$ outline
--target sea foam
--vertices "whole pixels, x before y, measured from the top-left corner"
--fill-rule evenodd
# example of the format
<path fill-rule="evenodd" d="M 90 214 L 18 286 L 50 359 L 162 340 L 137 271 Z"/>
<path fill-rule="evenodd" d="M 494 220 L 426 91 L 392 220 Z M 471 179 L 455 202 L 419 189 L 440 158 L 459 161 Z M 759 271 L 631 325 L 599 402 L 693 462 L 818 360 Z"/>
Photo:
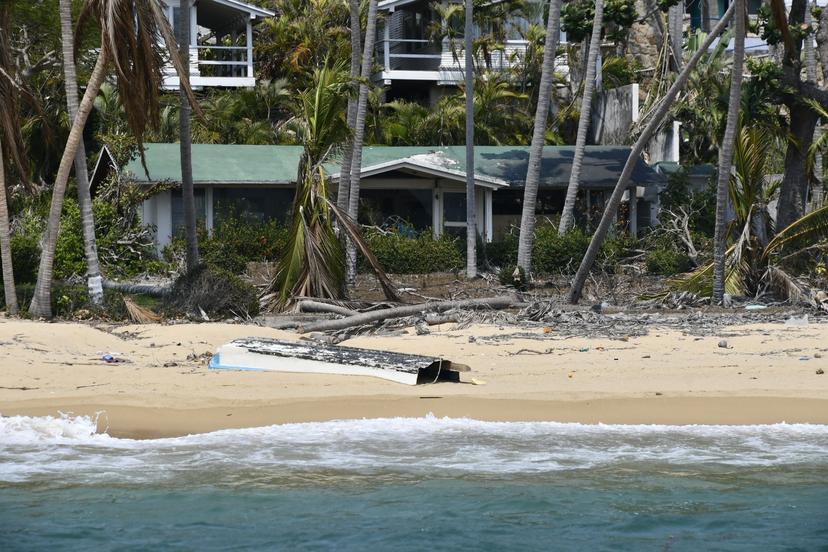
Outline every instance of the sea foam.
<path fill-rule="evenodd" d="M 118 439 L 96 430 L 105 424 L 105 413 L 98 418 L 65 415 L 58 417 L 0 417 L 0 482 L 64 480 L 68 477 L 77 482 L 158 482 L 195 473 L 208 473 L 219 481 L 231 479 L 239 472 L 257 471 L 270 478 L 305 471 L 334 471 L 363 474 L 380 472 L 419 475 L 440 474 L 494 476 L 521 473 L 533 474 L 616 466 L 634 469 L 643 466 L 740 466 L 767 467 L 806 463 L 828 470 L 828 426 L 800 424 L 737 426 L 592 425 L 544 422 L 494 422 L 438 417 L 370 419 L 278 425 L 151 440 Z"/>

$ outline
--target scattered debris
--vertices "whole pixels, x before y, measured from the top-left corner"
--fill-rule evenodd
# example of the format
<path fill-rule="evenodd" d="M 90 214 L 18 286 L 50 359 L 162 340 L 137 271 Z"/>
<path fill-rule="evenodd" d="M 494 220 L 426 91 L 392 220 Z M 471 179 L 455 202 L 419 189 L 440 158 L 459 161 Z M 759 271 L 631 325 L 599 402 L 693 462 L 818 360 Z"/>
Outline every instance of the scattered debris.
<path fill-rule="evenodd" d="M 817 369 L 816 372 L 817 375 L 822 375 L 824 374 L 824 370 L 820 368 L 821 369 Z"/>
<path fill-rule="evenodd" d="M 800 317 L 792 316 L 785 321 L 785 326 L 794 327 L 803 327 L 809 325 L 809 319 L 807 314 L 805 314 Z"/>

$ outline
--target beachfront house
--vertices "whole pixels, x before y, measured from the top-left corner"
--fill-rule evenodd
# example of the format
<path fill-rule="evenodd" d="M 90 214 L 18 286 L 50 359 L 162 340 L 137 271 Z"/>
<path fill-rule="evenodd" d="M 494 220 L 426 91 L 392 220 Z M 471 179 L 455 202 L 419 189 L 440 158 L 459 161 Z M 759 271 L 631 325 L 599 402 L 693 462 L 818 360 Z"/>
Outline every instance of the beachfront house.
<path fill-rule="evenodd" d="M 193 88 L 214 87 L 253 87 L 255 83 L 253 56 L 253 27 L 260 19 L 275 15 L 271 11 L 236 0 L 198 0 L 191 5 L 189 41 L 190 47 L 190 81 Z M 164 0 L 164 10 L 176 36 L 181 41 L 179 26 L 180 0 Z M 170 90 L 179 89 L 179 80 L 171 66 L 164 71 L 164 88 Z"/>
<path fill-rule="evenodd" d="M 377 4 L 381 15 L 376 43 L 376 63 L 378 67 L 374 80 L 386 87 L 388 99 L 406 98 L 434 103 L 446 92 L 462 82 L 465 57 L 463 50 L 462 20 L 451 20 L 448 25 L 456 28 L 451 32 L 436 33 L 434 28 L 446 27 L 434 5 L 449 5 L 449 0 L 382 0 Z M 519 61 L 526 51 L 528 43 L 525 38 L 525 32 L 531 23 L 544 27 L 543 12 L 544 1 L 530 0 L 522 14 L 497 23 L 499 34 L 504 36 L 503 48 L 491 52 L 486 61 L 487 69 L 495 71 L 507 70 Z M 560 56 L 556 63 L 556 71 L 567 73 L 567 56 Z M 482 29 L 475 28 L 476 35 L 482 34 Z M 561 43 L 565 42 L 565 34 L 561 33 Z"/>
<path fill-rule="evenodd" d="M 362 169 L 360 223 L 373 225 L 404 224 L 417 232 L 430 229 L 436 238 L 444 233 L 464 236 L 466 231 L 465 150 L 463 146 L 437 147 L 394 147 L 374 146 L 365 148 Z M 197 217 L 209 231 L 229 217 L 251 220 L 286 220 L 291 209 L 302 146 L 194 144 L 192 150 Z M 475 174 L 478 234 L 487 241 L 497 240 L 520 222 L 529 148 L 525 146 L 476 146 L 475 151 Z M 117 167 L 105 147 L 92 175 L 93 187 L 115 169 L 140 187 L 167 182 L 171 187 L 144 201 L 143 222 L 155 229 L 156 245 L 159 251 L 183 228 L 183 206 L 180 188 L 180 153 L 178 144 L 146 144 L 147 175 L 138 159 L 123 167 Z M 585 155 L 577 212 L 579 222 L 588 227 L 596 224 L 630 152 L 629 146 L 588 146 Z M 626 194 L 622 211 L 631 232 L 655 224 L 659 193 L 666 179 L 639 159 Z M 537 209 L 537 215 L 553 217 L 561 212 L 571 170 L 574 147 L 545 147 Z M 324 168 L 334 182 L 339 178 L 337 162 L 331 162 Z"/>

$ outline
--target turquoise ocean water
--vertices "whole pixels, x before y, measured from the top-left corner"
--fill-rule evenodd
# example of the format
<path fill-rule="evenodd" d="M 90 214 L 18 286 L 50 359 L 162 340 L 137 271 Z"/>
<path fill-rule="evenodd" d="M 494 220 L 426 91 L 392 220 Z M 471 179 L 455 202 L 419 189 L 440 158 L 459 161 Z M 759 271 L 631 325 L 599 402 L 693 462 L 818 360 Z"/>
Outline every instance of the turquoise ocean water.
<path fill-rule="evenodd" d="M 0 550 L 631 550 L 681 551 L 828 550 L 828 426 L 792 425 L 752 426 L 621 426 L 544 423 L 495 423 L 439 418 L 366 420 L 284 425 L 140 442 L 94 433 L 95 421 L 80 417 L 48 418 L 0 417 Z"/>

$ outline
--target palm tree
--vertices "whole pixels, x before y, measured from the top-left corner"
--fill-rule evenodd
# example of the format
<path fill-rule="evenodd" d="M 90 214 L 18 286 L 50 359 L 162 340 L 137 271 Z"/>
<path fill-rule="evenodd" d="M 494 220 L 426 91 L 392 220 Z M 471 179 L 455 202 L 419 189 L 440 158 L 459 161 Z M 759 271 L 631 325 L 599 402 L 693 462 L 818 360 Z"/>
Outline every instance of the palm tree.
<path fill-rule="evenodd" d="M 348 214 L 352 221 L 358 221 L 358 217 L 363 148 L 368 97 L 374 51 L 374 44 L 376 36 L 377 8 L 377 0 L 369 0 L 365 39 L 362 56 L 359 92 L 355 120 L 354 118 L 353 151 L 350 172 Z M 348 241 L 346 253 L 346 261 L 348 281 L 354 283 L 356 276 L 356 245 L 352 241 Z M 341 178 L 345 176 L 341 173 Z"/>
<path fill-rule="evenodd" d="M 179 135 L 182 184 L 182 196 L 186 250 L 186 268 L 188 272 L 194 270 L 199 264 L 198 240 L 197 236 L 192 161 L 192 148 L 191 115 L 188 96 L 185 89 L 182 85 L 179 90 Z M 190 58 L 190 0 L 182 0 L 179 8 L 178 53 L 183 67 L 189 72 Z"/>
<path fill-rule="evenodd" d="M 591 110 L 595 84 L 597 60 L 601 45 L 601 36 L 603 17 L 603 0 L 595 0 L 592 34 L 587 57 L 587 65 L 575 148 L 570 177 L 564 205 L 559 224 L 559 234 L 563 235 L 572 227 L 574 219 L 574 208 L 579 188 L 582 165 L 586 144 L 587 134 L 591 120 Z"/>
<path fill-rule="evenodd" d="M 21 126 L 18 117 L 18 100 L 20 88 L 14 77 L 14 63 L 11 55 L 10 38 L 11 2 L 0 3 L 0 104 L 3 108 L 0 112 L 0 268 L 3 274 L 3 282 L 6 310 L 11 315 L 17 314 L 18 308 L 11 249 L 9 213 L 6 193 L 5 160 L 8 156 L 9 162 L 15 166 L 21 174 L 25 174 L 23 165 L 22 138 L 20 131 Z"/>
<path fill-rule="evenodd" d="M 542 66 L 531 146 L 525 185 L 521 220 L 517 264 L 528 274 L 531 270 L 531 257 L 534 239 L 535 213 L 541 166 L 546 133 L 547 120 L 549 112 L 554 78 L 554 65 L 560 33 L 561 0 L 550 0 L 548 19 Z"/>
<path fill-rule="evenodd" d="M 50 292 L 53 276 L 54 258 L 64 197 L 69 175 L 82 135 L 83 129 L 111 61 L 115 68 L 119 86 L 120 96 L 130 129 L 141 144 L 148 123 L 158 120 L 159 108 L 159 92 L 162 80 L 163 57 L 157 38 L 160 34 L 171 53 L 177 49 L 175 39 L 158 0 L 84 0 L 75 35 L 80 36 L 88 20 L 94 16 L 101 29 L 101 45 L 97 60 L 70 130 L 55 180 L 34 295 L 29 311 L 33 316 L 51 318 Z M 193 106 L 198 109 L 189 85 L 189 75 L 178 56 L 171 54 L 170 59 Z"/>
<path fill-rule="evenodd" d="M 476 245 L 477 245 L 475 171 L 474 156 L 474 86 L 473 17 L 473 0 L 465 0 L 465 21 L 464 34 L 466 113 L 465 138 L 466 164 L 466 224 L 467 260 L 466 274 L 467 278 L 474 278 L 477 274 Z"/>
<path fill-rule="evenodd" d="M 636 141 L 632 149 L 605 209 L 601 220 L 591 240 L 590 244 L 571 285 L 568 295 L 568 301 L 574 304 L 579 301 L 586 280 L 614 220 L 623 195 L 628 186 L 633 170 L 646 145 L 654 134 L 663 124 L 679 92 L 686 84 L 690 73 L 715 40 L 725 29 L 734 12 L 735 4 L 731 4 L 723 16 L 704 41 L 702 45 L 690 59 L 660 102 L 654 113 Z"/>
<path fill-rule="evenodd" d="M 349 96 L 347 107 L 347 124 L 351 135 L 346 138 L 343 150 L 343 161 L 341 166 L 340 177 L 338 185 L 337 204 L 341 210 L 347 211 L 349 207 L 350 177 L 353 158 L 353 137 L 355 129 L 358 105 L 353 96 Z M 360 74 L 362 50 L 360 11 L 359 0 L 349 0 L 351 48 L 350 69 L 350 77 L 355 84 Z M 342 175 L 349 175 L 344 179 Z"/>
<path fill-rule="evenodd" d="M 10 230 L 9 214 L 7 201 L 5 172 L 2 137 L 0 137 L 0 259 L 3 276 L 3 283 L 6 309 L 9 314 L 14 315 L 18 313 L 18 308 L 11 251 Z"/>
<path fill-rule="evenodd" d="M 85 144 L 81 138 L 78 147 L 74 162 L 78 198 L 84 245 L 84 251 L 87 263 L 87 281 L 90 300 L 95 305 L 100 305 L 103 301 L 102 279 L 97 250 L 92 204 L 86 160 Z M 78 109 L 78 95 L 77 78 L 74 54 L 74 40 L 72 30 L 72 0 L 60 0 L 59 7 L 61 30 L 64 78 L 70 124 L 75 119 Z"/>
<path fill-rule="evenodd" d="M 735 40 L 727 120 L 719 158 L 714 243 L 714 251 L 713 290 L 712 299 L 714 303 L 721 303 L 725 292 L 725 255 L 727 236 L 726 224 L 728 195 L 734 144 L 736 136 L 741 100 L 742 71 L 744 58 L 745 24 L 745 12 L 743 0 L 735 0 L 735 14 L 734 18 Z"/>
<path fill-rule="evenodd" d="M 330 159 L 332 151 L 348 134 L 347 122 L 342 116 L 347 106 L 351 80 L 343 65 L 332 67 L 324 67 L 315 71 L 315 86 L 299 94 L 300 112 L 296 120 L 296 131 L 304 146 L 297 177 L 297 189 L 293 205 L 291 234 L 284 254 L 279 263 L 277 273 L 262 301 L 271 309 L 284 309 L 296 298 L 306 296 L 342 299 L 345 280 L 345 268 L 342 242 L 335 236 L 334 219 L 372 265 L 388 298 L 396 298 L 396 294 L 360 235 L 357 225 L 353 223 L 348 215 L 328 199 L 328 179 L 322 165 Z"/>

